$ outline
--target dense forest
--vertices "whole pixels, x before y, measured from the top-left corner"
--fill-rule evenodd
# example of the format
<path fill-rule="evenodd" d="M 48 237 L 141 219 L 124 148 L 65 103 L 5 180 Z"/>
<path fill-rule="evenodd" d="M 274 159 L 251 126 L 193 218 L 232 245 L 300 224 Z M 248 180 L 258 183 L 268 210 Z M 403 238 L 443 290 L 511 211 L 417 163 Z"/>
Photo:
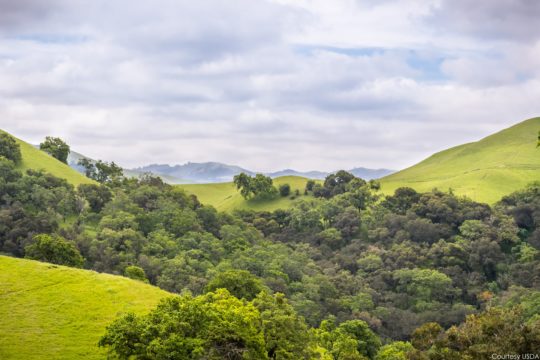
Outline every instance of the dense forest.
<path fill-rule="evenodd" d="M 367 182 L 343 171 L 328 176 L 323 184 L 309 182 L 304 195 L 290 209 L 271 212 L 238 211 L 226 214 L 199 202 L 196 197 L 149 174 L 138 179 L 126 178 L 114 163 L 87 164 L 87 174 L 97 182 L 73 187 L 64 180 L 39 171 L 19 172 L 16 165 L 21 159 L 17 144 L 4 133 L 0 139 L 0 249 L 1 253 L 130 277 L 180 295 L 165 300 L 146 316 L 124 315 L 109 326 L 100 343 L 121 359 L 163 359 L 482 359 L 494 354 L 540 353 L 540 182 L 503 198 L 493 207 L 437 190 L 421 194 L 410 188 L 400 188 L 391 196 L 380 195 L 377 181 Z M 250 181 L 239 177 L 239 189 Z M 279 188 L 272 197 L 286 192 Z M 244 190 L 246 196 L 257 191 Z"/>

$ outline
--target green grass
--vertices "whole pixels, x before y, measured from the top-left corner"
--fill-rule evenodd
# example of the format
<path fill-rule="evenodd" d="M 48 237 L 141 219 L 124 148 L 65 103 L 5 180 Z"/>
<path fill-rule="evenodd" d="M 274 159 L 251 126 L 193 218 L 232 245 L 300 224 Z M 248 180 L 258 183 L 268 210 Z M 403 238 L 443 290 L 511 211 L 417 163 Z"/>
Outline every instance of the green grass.
<path fill-rule="evenodd" d="M 538 132 L 540 128 L 540 118 L 532 118 L 476 142 L 458 146 L 435 154 L 421 162 L 411 167 L 381 179 L 383 193 L 391 194 L 396 188 L 404 186 L 412 187 L 418 191 L 429 191 L 435 188 L 446 191 L 451 188 L 457 195 L 464 195 L 476 201 L 493 204 L 509 193 L 521 189 L 531 182 L 540 180 L 540 148 L 536 148 Z"/>
<path fill-rule="evenodd" d="M 292 196 L 297 188 L 300 192 L 300 196 L 293 200 L 288 197 L 278 197 L 274 199 L 267 200 L 263 199 L 255 199 L 245 200 L 240 194 L 232 182 L 224 183 L 200 184 L 188 184 L 176 185 L 186 190 L 189 193 L 195 194 L 201 203 L 211 205 L 221 211 L 230 211 L 240 209 L 262 211 L 272 211 L 278 209 L 287 209 L 296 201 L 300 199 L 312 198 L 311 194 L 305 197 L 304 192 L 305 186 L 308 179 L 306 178 L 294 176 L 285 176 L 274 179 L 274 185 L 277 187 L 282 184 L 288 183 L 291 187 L 291 194 Z"/>
<path fill-rule="evenodd" d="M 57 177 L 65 179 L 71 184 L 75 186 L 84 183 L 94 183 L 94 181 L 79 173 L 66 164 L 59 161 L 46 153 L 19 139 L 14 137 L 20 147 L 22 155 L 22 162 L 17 166 L 20 170 L 25 171 L 29 169 L 38 170 L 42 170 Z"/>
<path fill-rule="evenodd" d="M 76 269 L 28 260 L 0 256 L 0 360 L 17 359 L 104 359 L 107 353 L 96 345 L 107 325 L 121 313 L 131 311 L 138 313 L 147 312 L 156 305 L 158 300 L 170 294 L 155 287 L 140 282 L 117 276 Z"/>

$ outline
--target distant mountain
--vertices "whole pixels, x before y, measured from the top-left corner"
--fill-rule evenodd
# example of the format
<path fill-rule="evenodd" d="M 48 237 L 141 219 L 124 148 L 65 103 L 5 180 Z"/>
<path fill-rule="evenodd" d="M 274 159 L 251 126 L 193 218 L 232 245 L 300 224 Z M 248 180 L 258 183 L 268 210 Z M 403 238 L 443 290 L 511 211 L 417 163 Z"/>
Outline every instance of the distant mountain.
<path fill-rule="evenodd" d="M 369 169 L 367 168 L 360 167 L 349 170 L 349 172 L 358 177 L 367 180 L 378 179 L 391 174 L 395 172 L 395 170 L 385 169 Z"/>
<path fill-rule="evenodd" d="M 131 177 L 138 177 L 145 173 L 150 173 L 162 177 L 164 181 L 172 184 L 213 183 L 230 182 L 235 175 L 243 172 L 252 176 L 256 174 L 256 172 L 234 165 L 230 165 L 218 162 L 209 162 L 199 163 L 189 162 L 183 165 L 153 164 L 133 169 L 124 169 L 124 175 Z M 289 176 L 295 176 L 321 180 L 330 174 L 330 172 L 316 171 L 299 171 L 292 169 L 285 169 L 283 170 L 264 174 L 274 178 Z M 394 172 L 393 170 L 383 169 L 371 169 L 359 167 L 348 171 L 356 176 L 366 180 L 377 179 L 388 175 Z M 72 150 L 68 157 L 68 162 L 69 166 L 83 174 L 85 169 L 77 163 L 80 159 L 85 158 L 95 163 L 95 160 Z"/>
<path fill-rule="evenodd" d="M 168 176 L 177 179 L 182 179 L 178 183 L 182 182 L 183 183 L 214 183 L 231 181 L 235 175 L 243 172 L 250 175 L 254 175 L 255 173 L 246 169 L 233 165 L 229 165 L 217 162 L 194 163 L 190 162 L 183 165 L 179 165 L 171 166 L 167 164 L 154 164 L 134 169 L 133 170 L 140 173 L 149 172 L 161 176 Z"/>
<path fill-rule="evenodd" d="M 235 175 L 243 172 L 249 175 L 255 175 L 256 172 L 234 165 L 229 165 L 217 162 L 194 163 L 190 162 L 186 164 L 173 166 L 165 164 L 155 164 L 137 168 L 132 170 L 139 173 L 148 172 L 161 176 L 167 176 L 177 179 L 183 179 L 175 183 L 209 183 L 230 182 Z M 285 176 L 296 176 L 314 179 L 323 179 L 330 174 L 329 172 L 315 171 L 309 171 L 303 172 L 292 169 L 287 169 L 265 174 L 273 178 Z M 386 169 L 378 169 L 356 168 L 349 171 L 355 175 L 366 180 L 376 179 L 385 176 L 394 172 L 394 171 Z"/>

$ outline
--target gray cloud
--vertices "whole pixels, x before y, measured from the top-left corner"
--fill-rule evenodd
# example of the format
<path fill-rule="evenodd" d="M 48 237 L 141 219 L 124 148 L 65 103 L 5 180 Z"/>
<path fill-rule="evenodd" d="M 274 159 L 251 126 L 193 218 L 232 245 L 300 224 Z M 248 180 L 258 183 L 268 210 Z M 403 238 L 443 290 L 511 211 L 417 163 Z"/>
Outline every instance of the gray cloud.
<path fill-rule="evenodd" d="M 540 14 L 540 2 L 533 0 L 481 0 L 477 1 L 463 0 L 442 0 L 429 17 L 430 23 L 443 32 L 453 32 L 469 34 L 483 38 L 494 39 L 526 41 L 537 40 L 540 36 L 540 29 L 537 25 Z"/>

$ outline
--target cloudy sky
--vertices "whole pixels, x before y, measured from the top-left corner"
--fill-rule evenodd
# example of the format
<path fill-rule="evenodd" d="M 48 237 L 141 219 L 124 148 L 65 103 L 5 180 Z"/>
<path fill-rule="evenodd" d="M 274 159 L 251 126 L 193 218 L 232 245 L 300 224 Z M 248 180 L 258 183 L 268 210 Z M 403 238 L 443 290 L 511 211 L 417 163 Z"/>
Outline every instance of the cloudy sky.
<path fill-rule="evenodd" d="M 223 161 L 262 171 L 285 168 L 329 170 L 359 166 L 397 168 L 411 165 L 436 151 L 465 142 L 472 141 L 540 113 L 540 1 L 528 0 L 207 0 L 113 0 L 0 0 L 0 127 L 29 142 L 37 143 L 47 135 L 64 137 L 73 149 L 94 158 L 113 160 L 128 168 L 150 163 L 183 163 L 189 161 Z"/>

